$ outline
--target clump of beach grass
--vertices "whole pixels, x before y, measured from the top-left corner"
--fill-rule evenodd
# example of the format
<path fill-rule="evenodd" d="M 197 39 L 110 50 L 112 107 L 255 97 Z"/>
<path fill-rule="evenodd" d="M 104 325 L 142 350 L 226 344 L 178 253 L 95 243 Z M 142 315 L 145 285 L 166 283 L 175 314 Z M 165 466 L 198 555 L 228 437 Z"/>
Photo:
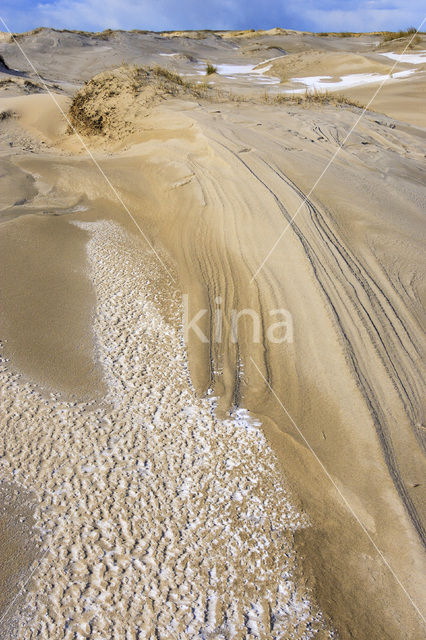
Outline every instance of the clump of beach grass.
<path fill-rule="evenodd" d="M 206 67 L 206 75 L 211 75 L 217 73 L 217 67 L 216 67 L 210 63 L 208 63 Z"/>

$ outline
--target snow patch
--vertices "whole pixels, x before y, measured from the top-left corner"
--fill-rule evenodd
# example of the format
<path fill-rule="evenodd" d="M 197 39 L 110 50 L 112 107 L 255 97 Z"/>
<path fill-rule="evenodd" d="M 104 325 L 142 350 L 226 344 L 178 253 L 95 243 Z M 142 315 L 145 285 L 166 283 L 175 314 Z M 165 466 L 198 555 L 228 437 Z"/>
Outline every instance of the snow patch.
<path fill-rule="evenodd" d="M 345 76 L 341 76 L 340 80 L 336 81 L 332 81 L 332 76 L 321 76 L 299 77 L 290 78 L 292 83 L 304 84 L 305 88 L 294 89 L 286 91 L 286 93 L 297 94 L 305 93 L 306 89 L 319 92 L 326 91 L 331 91 L 350 88 L 370 84 L 375 84 L 380 83 L 386 80 L 389 82 L 396 79 L 407 77 L 414 73 L 416 69 L 411 69 L 385 75 L 375 73 L 363 74 L 350 74 Z"/>
<path fill-rule="evenodd" d="M 392 52 L 381 53 L 380 55 L 382 55 L 393 60 L 397 61 L 401 63 L 414 64 L 426 64 L 426 51 L 420 51 L 417 53 L 406 53 L 400 54 Z"/>

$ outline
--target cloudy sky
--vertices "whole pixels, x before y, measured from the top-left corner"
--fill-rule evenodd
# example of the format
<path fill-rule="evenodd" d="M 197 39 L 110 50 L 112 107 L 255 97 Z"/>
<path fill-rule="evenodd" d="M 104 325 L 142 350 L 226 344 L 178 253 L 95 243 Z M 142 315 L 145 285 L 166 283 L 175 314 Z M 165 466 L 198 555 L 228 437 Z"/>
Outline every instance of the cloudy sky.
<path fill-rule="evenodd" d="M 109 28 L 161 30 L 182 29 L 238 29 L 279 27 L 315 31 L 353 31 L 394 30 L 411 26 L 419 26 L 424 16 L 424 0 L 418 0 L 46 0 L 39 2 L 35 0 L 1 0 L 0 14 L 13 32 L 28 30 L 38 26 L 49 26 L 59 28 L 98 30 Z M 0 23 L 0 31 L 5 29 Z"/>

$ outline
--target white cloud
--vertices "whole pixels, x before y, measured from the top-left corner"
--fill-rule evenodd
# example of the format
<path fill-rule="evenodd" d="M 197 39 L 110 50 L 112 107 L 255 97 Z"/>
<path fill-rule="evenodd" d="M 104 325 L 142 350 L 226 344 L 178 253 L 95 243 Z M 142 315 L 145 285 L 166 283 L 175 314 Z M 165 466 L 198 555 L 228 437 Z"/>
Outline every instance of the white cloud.
<path fill-rule="evenodd" d="M 176 28 L 211 28 L 229 28 L 229 12 L 233 13 L 237 4 L 231 0 L 222 0 L 214 3 L 215 10 L 208 9 L 207 4 L 185 0 L 179 3 L 174 0 L 141 1 L 137 2 L 130 0 L 87 0 L 83 2 L 76 0 L 55 0 L 54 2 L 42 3 L 37 6 L 37 11 L 41 23 L 50 26 L 61 26 L 67 28 L 83 28 L 96 30 L 106 28 L 142 29 L 153 30 L 170 30 Z"/>
<path fill-rule="evenodd" d="M 325 31 L 364 31 L 397 30 L 411 26 L 419 27 L 423 17 L 421 3 L 414 0 L 408 7 L 401 2 L 396 5 L 391 3 L 375 0 L 360 3 L 355 9 L 350 6 L 346 8 L 327 8 L 323 5 L 318 7 L 318 2 L 306 3 L 298 8 L 298 14 L 304 23 L 310 25 L 310 30 Z"/>

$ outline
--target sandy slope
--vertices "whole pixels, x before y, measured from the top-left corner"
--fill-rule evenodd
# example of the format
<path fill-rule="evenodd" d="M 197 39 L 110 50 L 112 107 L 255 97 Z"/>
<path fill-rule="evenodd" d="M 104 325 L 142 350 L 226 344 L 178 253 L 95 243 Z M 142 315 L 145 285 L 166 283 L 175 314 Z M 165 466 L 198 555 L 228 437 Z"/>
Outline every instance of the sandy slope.
<path fill-rule="evenodd" d="M 313 51 L 306 51 L 302 53 L 290 54 L 279 58 L 272 63 L 272 73 L 279 75 L 285 80 L 291 77 L 323 75 L 334 77 L 340 77 L 349 73 L 372 73 L 389 72 L 389 68 L 393 65 L 391 61 L 382 56 L 366 57 L 368 56 L 352 53 Z"/>
<path fill-rule="evenodd" d="M 13 239 L 25 238 L 30 256 L 38 256 L 38 246 L 30 242 L 42 219 L 50 242 L 70 242 L 69 252 L 54 257 L 77 288 L 65 288 L 77 311 L 62 322 L 62 303 L 44 308 L 43 275 L 33 279 L 35 316 L 55 319 L 56 330 L 46 338 L 40 322 L 37 331 L 53 353 L 35 353 L 21 348 L 12 306 L 3 329 L 6 356 L 5 383 L 19 411 L 9 401 L 3 441 L 9 452 L 3 468 L 8 479 L 26 483 L 38 493 L 42 545 L 51 544 L 51 551 L 34 565 L 36 586 L 26 601 L 38 611 L 32 624 L 56 637 L 68 618 L 70 635 L 79 624 L 82 636 L 93 625 L 95 637 L 109 637 L 130 619 L 147 625 L 146 638 L 156 626 L 167 637 L 201 637 L 202 629 L 216 637 L 281 637 L 308 637 L 322 613 L 342 638 L 421 638 L 420 617 L 262 379 L 259 368 L 297 424 L 418 607 L 422 609 L 424 513 L 421 348 L 424 297 L 422 243 L 424 131 L 368 112 L 306 203 L 306 195 L 359 116 L 357 109 L 203 101 L 186 95 L 138 108 L 133 93 L 123 91 L 116 104 L 97 96 L 96 113 L 112 104 L 131 116 L 131 127 L 122 129 L 122 118 L 110 118 L 111 139 L 87 137 L 102 167 L 148 237 L 177 273 L 177 292 L 188 292 L 191 310 L 210 309 L 203 326 L 212 339 L 205 345 L 193 337 L 189 345 L 189 371 L 198 396 L 190 384 L 170 290 L 141 241 L 122 235 L 136 229 L 75 137 L 68 137 L 47 96 L 10 97 L 2 104 L 22 117 L 4 120 L 1 131 L 6 146 L 2 175 L 11 196 L 4 201 L 2 233 L 10 249 L 8 291 L 13 293 Z M 294 343 L 274 346 L 264 337 L 271 309 L 288 308 L 294 319 Z M 250 322 L 242 328 L 237 345 L 230 342 L 230 309 L 257 309 L 264 324 L 260 345 L 252 343 Z M 44 376 L 55 371 L 54 341 L 68 345 L 67 363 L 81 351 L 87 360 L 75 361 L 74 370 L 90 398 L 83 398 L 68 367 L 63 378 Z M 181 487 L 188 512 L 182 513 L 177 480 L 182 473 L 203 486 L 203 499 Z M 225 411 L 236 404 L 257 413 L 266 436 L 240 412 L 231 420 Z M 216 297 L 225 313 L 224 341 L 214 342 Z M 187 544 L 192 548 L 192 574 L 172 554 Z M 259 274 L 257 269 L 299 206 L 296 218 Z M 251 474 L 228 469 L 229 448 Z M 222 518 L 229 518 L 221 533 L 221 552 L 217 552 L 213 539 Z M 138 460 L 156 465 L 148 479 L 138 472 Z M 210 388 L 219 399 L 217 417 L 205 395 Z M 261 503 L 260 519 L 239 519 Z M 223 476 L 210 477 L 212 463 L 223 464 Z M 17 283 L 26 287 L 26 270 L 16 268 Z M 297 528 L 301 513 L 307 513 L 312 526 Z M 102 509 L 115 524 L 112 532 L 103 523 Z M 52 279 L 56 262 L 46 261 L 45 272 Z M 254 476 L 260 502 L 245 480 Z M 40 384 L 53 392 L 42 405 Z M 90 607 L 86 617 L 79 608 L 82 595 Z M 254 558 L 265 535 L 260 565 Z M 36 98 L 40 118 L 31 119 Z M 183 39 L 185 48 L 204 45 Z M 86 258 L 79 253 L 90 236 Z M 283 537 L 275 537 L 274 528 L 283 527 Z M 76 74 L 76 54 L 68 72 Z M 190 589 L 196 579 L 200 596 Z M 220 569 L 212 573 L 212 557 Z"/>
<path fill-rule="evenodd" d="M 165 305 L 171 318 L 180 311 L 167 288 L 162 288 L 155 257 L 147 253 L 140 238 L 133 239 L 114 223 L 78 223 L 92 235 L 88 245 L 89 267 L 97 298 L 95 328 L 100 361 L 109 388 L 100 404 L 65 402 L 53 393 L 45 402 L 33 385 L 20 383 L 19 376 L 3 369 L 2 385 L 14 393 L 15 413 L 2 433 L 2 473 L 33 488 L 38 497 L 37 524 L 42 533 L 44 551 L 33 574 L 25 614 L 9 625 L 15 637 L 87 637 L 99 638 L 128 636 L 141 638 L 246 637 L 295 638 L 330 637 L 308 599 L 296 563 L 291 534 L 305 523 L 289 501 L 276 460 L 257 424 L 242 409 L 225 422 L 214 418 L 214 400 L 198 400 L 190 383 L 182 337 L 171 322 L 165 322 L 159 310 Z"/>

